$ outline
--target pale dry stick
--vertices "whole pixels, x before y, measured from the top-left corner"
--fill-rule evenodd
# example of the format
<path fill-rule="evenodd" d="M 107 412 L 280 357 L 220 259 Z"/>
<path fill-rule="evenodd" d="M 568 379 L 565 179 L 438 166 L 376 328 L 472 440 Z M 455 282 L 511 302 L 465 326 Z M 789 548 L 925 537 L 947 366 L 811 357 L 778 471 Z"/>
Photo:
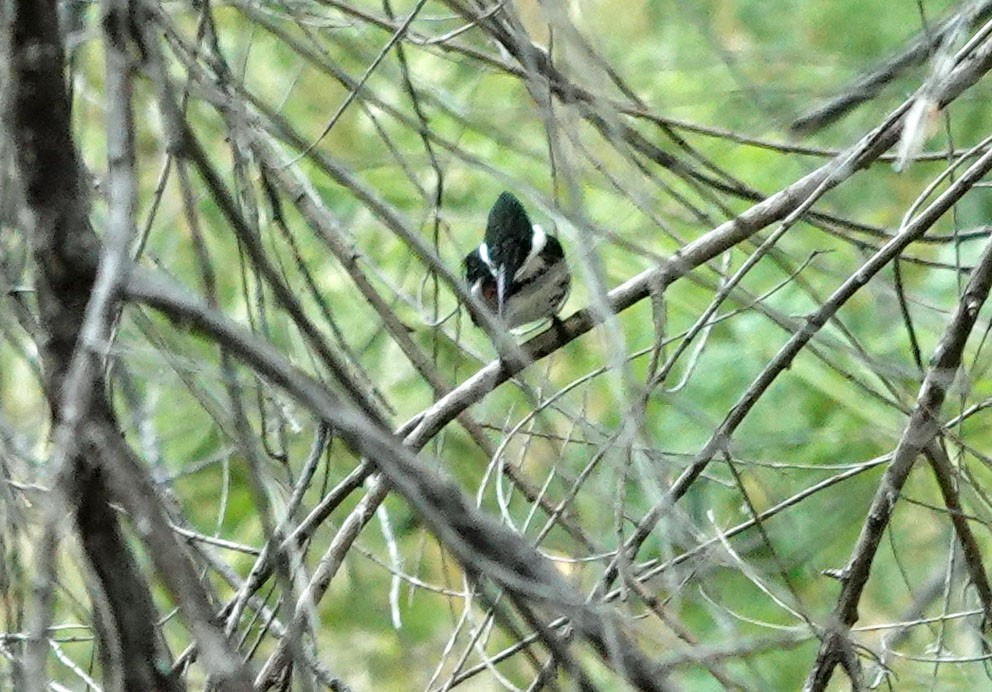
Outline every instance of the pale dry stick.
<path fill-rule="evenodd" d="M 673 385 L 664 389 L 665 394 L 676 394 L 683 390 L 690 382 L 711 334 L 713 323 L 710 318 L 717 308 L 713 303 L 721 303 L 734 287 L 728 285 L 736 276 L 728 278 L 727 274 L 730 265 L 731 253 L 727 252 L 724 256 L 717 274 L 719 278 L 717 282 L 717 293 L 711 301 L 710 306 L 704 311 L 706 318 L 697 320 L 690 329 L 685 338 L 681 340 L 676 350 L 681 353 L 687 345 L 687 341 L 691 343 L 698 334 L 702 335 L 689 355 L 684 366 L 679 381 Z M 653 382 L 657 364 L 657 359 L 663 354 L 659 346 L 652 356 L 652 366 L 648 369 L 650 374 L 645 390 Z M 665 364 L 674 363 L 677 357 L 669 357 Z M 648 398 L 646 394 L 642 405 L 646 406 Z M 664 377 L 658 383 L 664 382 Z M 791 278 L 796 278 L 794 273 Z M 656 328 L 656 332 L 662 333 Z"/>
<path fill-rule="evenodd" d="M 497 664 L 525 651 L 529 647 L 540 643 L 541 639 L 540 635 L 535 632 L 518 640 L 502 651 L 488 656 L 486 662 L 477 664 L 462 671 L 454 671 L 443 688 L 434 688 L 438 692 L 444 692 L 489 669 L 489 665 Z M 551 623 L 548 627 L 560 629 L 564 628 L 567 623 L 563 618 Z"/>
<path fill-rule="evenodd" d="M 766 652 L 780 654 L 784 651 L 798 647 L 807 641 L 806 637 L 799 635 L 790 636 L 788 634 L 775 638 L 764 638 L 742 643 L 733 642 L 724 646 L 696 647 L 663 660 L 662 666 L 668 670 L 687 665 L 712 665 L 725 659 L 732 659 L 732 663 L 743 663 L 748 655 Z M 747 690 L 762 689 L 749 686 L 742 686 L 738 685 L 731 689 Z"/>
<path fill-rule="evenodd" d="M 505 508 L 507 504 L 503 497 L 500 480 L 504 468 L 514 468 L 498 461 L 505 448 L 519 431 L 545 409 L 564 397 L 578 387 L 587 383 L 592 379 L 608 372 L 610 366 L 601 366 L 580 377 L 556 391 L 537 407 L 529 411 L 515 426 L 505 433 L 503 441 L 495 452 L 476 493 L 476 502 L 479 507 L 482 503 L 483 493 L 491 477 L 495 486 L 504 522 L 516 530 L 514 522 Z M 604 452 L 598 452 L 573 485 L 556 505 L 550 505 L 549 517 L 545 524 L 534 539 L 534 546 L 538 545 L 554 527 L 555 522 L 561 518 L 585 477 L 589 474 L 605 451 L 612 444 L 615 434 L 602 445 Z M 538 493 L 544 507 L 546 487 L 551 479 L 550 475 Z M 532 509 L 519 533 L 524 531 L 529 524 L 536 508 L 533 504 Z M 649 348 L 627 356 L 626 360 L 630 361 L 647 353 Z M 585 546 L 592 550 L 594 554 L 602 554 L 591 543 Z M 577 424 L 579 418 L 573 418 L 573 423 Z"/>
<path fill-rule="evenodd" d="M 800 633 L 807 639 L 812 638 L 808 633 L 809 627 L 795 625 L 781 624 L 762 617 L 749 615 L 721 603 L 716 596 L 709 593 L 706 588 L 700 585 L 698 589 L 699 595 L 704 602 L 713 608 L 739 622 L 775 631 L 794 633 Z M 683 583 L 687 583 L 690 577 L 686 577 Z"/>
<path fill-rule="evenodd" d="M 538 546 L 552 530 L 555 522 L 566 510 L 571 500 L 566 492 L 566 496 L 561 499 L 544 525 L 538 532 L 534 540 L 534 545 Z M 566 448 L 573 440 L 573 435 L 582 422 L 585 416 L 573 416 L 571 420 L 571 424 L 567 432 L 559 438 L 555 438 L 559 445 L 560 450 Z M 523 523 L 522 529 L 526 531 L 537 514 L 537 505 L 533 503 Z M 541 495 L 542 501 L 550 487 L 551 482 L 558 476 L 553 467 L 541 489 Z M 576 561 L 591 560 L 598 559 L 598 552 L 592 552 L 581 559 L 577 557 Z M 550 405 L 552 399 L 541 404 L 542 409 Z M 586 546 L 587 550 L 596 546 Z M 634 356 L 630 356 L 629 360 L 633 360 Z"/>
<path fill-rule="evenodd" d="M 558 438 L 554 438 L 558 449 L 563 450 L 570 446 L 573 435 L 580 424 L 579 418 L 571 418 L 569 429 Z M 550 490 L 551 484 L 558 476 L 553 464 L 539 490 L 541 500 L 545 499 L 547 494 Z M 539 504 L 531 502 L 529 510 L 523 520 L 521 527 L 522 532 L 526 532 L 537 515 Z M 536 432 L 531 428 L 529 435 L 537 436 Z M 500 469 L 500 479 L 502 475 L 502 469 Z M 553 524 L 553 519 L 548 520 Z M 558 457 L 562 456 L 559 451 Z M 542 411 L 545 405 L 542 404 Z M 501 482 L 498 477 L 497 482 Z M 539 536 L 537 541 L 541 540 Z"/>
<path fill-rule="evenodd" d="M 513 468 L 510 461 L 505 460 L 506 449 L 525 426 L 532 422 L 541 408 L 539 403 L 517 423 L 510 426 L 511 419 L 514 414 L 512 407 L 506 410 L 502 424 L 493 427 L 502 431 L 502 440 L 492 453 L 488 464 L 475 493 L 476 506 L 482 507 L 485 488 L 492 477 L 495 490 L 497 507 L 504 524 L 518 533 L 522 533 L 517 527 L 509 511 L 509 501 L 500 482 L 504 468 Z M 544 499 L 544 488 L 536 490 L 539 501 Z M 529 445 L 532 438 L 528 437 L 525 443 L 525 447 Z M 520 459 L 525 458 L 525 454 L 521 454 Z"/>
<path fill-rule="evenodd" d="M 745 277 L 748 273 L 785 233 L 791 226 L 783 223 L 752 253 L 748 257 L 742 265 L 731 277 L 720 283 L 716 294 L 679 344 L 669 356 L 658 372 L 653 366 L 649 368 L 650 375 L 643 396 L 647 399 L 655 388 L 663 384 L 681 356 L 698 334 L 708 329 L 711 324 L 710 319 L 723 302 Z M 652 366 L 657 362 L 652 355 Z"/>
<path fill-rule="evenodd" d="M 422 39 L 420 45 L 426 46 L 438 44 L 445 44 L 465 32 L 477 26 L 480 22 L 485 20 L 499 12 L 509 0 L 499 0 L 477 18 L 456 29 L 436 37 Z"/>
<path fill-rule="evenodd" d="M 400 630 L 402 626 L 402 620 L 400 610 L 400 593 L 401 579 L 398 573 L 402 567 L 402 560 L 390 519 L 385 506 L 381 504 L 376 511 L 376 515 L 379 520 L 381 533 L 392 565 L 391 569 L 390 586 L 388 593 L 388 600 L 392 624 L 395 630 Z"/>
<path fill-rule="evenodd" d="M 923 603 L 915 601 L 910 607 L 915 614 L 902 617 L 897 621 L 873 625 L 857 626 L 851 628 L 852 632 L 877 632 L 890 630 L 899 633 L 909 627 L 937 624 L 943 621 L 960 620 L 982 615 L 984 610 L 977 608 L 939 614 L 934 616 L 926 617 L 921 615 L 922 610 L 940 595 L 945 578 L 944 569 L 940 568 L 923 591 L 923 597 L 930 596 L 922 599 Z M 934 584 L 933 589 L 929 588 L 929 584 Z"/>
<path fill-rule="evenodd" d="M 940 665 L 941 664 L 983 663 L 992 662 L 992 653 L 984 653 L 972 656 L 925 656 L 905 654 L 894 650 L 891 654 L 895 657 L 915 662 Z"/>
<path fill-rule="evenodd" d="M 339 505 L 373 473 L 371 466 L 367 460 L 364 460 L 356 467 L 329 492 L 321 500 L 299 524 L 285 540 L 301 546 L 314 532 Z"/>
<path fill-rule="evenodd" d="M 942 169 L 940 173 L 931 180 L 924 189 L 914 200 L 903 216 L 901 221 L 900 228 L 905 228 L 926 199 L 935 191 L 950 177 L 954 174 L 957 169 L 967 161 L 968 157 L 977 155 L 992 144 L 992 134 L 977 144 L 971 147 L 959 157 Z"/>
<path fill-rule="evenodd" d="M 852 627 L 852 632 L 873 632 L 889 630 L 882 639 L 877 648 L 875 667 L 876 671 L 869 684 L 872 689 L 879 689 L 881 684 L 890 673 L 889 662 L 892 656 L 892 650 L 908 637 L 914 633 L 914 628 L 931 624 L 944 625 L 953 621 L 983 615 L 983 609 L 977 609 L 949 613 L 945 611 L 933 617 L 923 617 L 930 607 L 946 590 L 946 583 L 954 576 L 947 574 L 946 566 L 940 565 L 935 568 L 928 579 L 916 588 L 912 602 L 899 616 L 895 622 L 871 626 Z"/>
<path fill-rule="evenodd" d="M 85 684 L 86 688 L 95 692 L 103 692 L 103 688 L 89 675 L 65 653 L 63 649 L 55 639 L 49 639 L 48 642 L 52 651 L 58 660 L 69 669 Z"/>
<path fill-rule="evenodd" d="M 887 397 L 869 384 L 861 374 L 845 368 L 836 358 L 830 355 L 830 348 L 845 350 L 868 368 L 870 372 L 884 382 L 884 373 L 880 371 L 875 362 L 850 336 L 848 330 L 841 330 L 845 340 L 833 339 L 829 336 L 821 333 L 817 335 L 817 340 L 828 347 L 824 350 L 812 343 L 806 345 L 806 351 L 870 397 L 879 401 L 885 405 L 906 413 L 910 410 L 894 396 Z M 753 309 L 791 336 L 801 324 L 801 318 L 780 313 L 766 304 L 765 299 L 770 295 L 790 283 L 795 277 L 795 273 L 783 279 L 776 287 L 758 296 L 753 296 L 743 289 L 736 289 L 740 296 L 734 296 L 739 303 L 747 297 L 746 309 Z M 718 318 L 723 320 L 729 315 L 744 311 L 743 307 Z M 816 253 L 812 253 L 803 266 L 811 262 Z"/>
<path fill-rule="evenodd" d="M 919 454 L 925 451 L 940 432 L 941 426 L 938 416 L 948 389 L 953 383 L 969 336 L 977 320 L 978 313 L 992 287 L 992 241 L 986 246 L 936 349 L 912 413 L 890 463 L 880 482 L 848 564 L 843 571 L 841 592 L 833 612 L 837 624 L 826 633 L 804 688 L 814 692 L 824 689 L 838 663 L 845 662 L 845 668 L 849 668 L 844 653 L 848 647 L 848 628 L 858 620 L 857 608 L 876 552 L 890 519 L 900 492 Z M 974 171 L 984 168 L 984 172 L 992 168 L 992 151 L 978 160 L 960 180 L 976 182 Z M 854 683 L 860 679 L 860 670 L 847 670 Z"/>
<path fill-rule="evenodd" d="M 262 551 L 250 545 L 239 543 L 216 536 L 205 535 L 174 523 L 170 522 L 170 528 L 179 535 L 186 539 L 230 551 L 258 557 Z"/>

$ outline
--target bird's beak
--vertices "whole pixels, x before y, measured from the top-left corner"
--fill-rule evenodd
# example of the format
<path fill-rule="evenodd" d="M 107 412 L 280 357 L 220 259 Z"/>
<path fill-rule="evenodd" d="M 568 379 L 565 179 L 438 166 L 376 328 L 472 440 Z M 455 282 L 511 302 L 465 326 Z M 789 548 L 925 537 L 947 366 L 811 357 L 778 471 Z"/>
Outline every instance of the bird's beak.
<path fill-rule="evenodd" d="M 497 315 L 503 318 L 504 310 L 504 306 L 508 297 L 508 292 L 510 287 L 510 283 L 507 279 L 507 265 L 500 265 L 498 269 L 496 278 L 497 288 Z"/>

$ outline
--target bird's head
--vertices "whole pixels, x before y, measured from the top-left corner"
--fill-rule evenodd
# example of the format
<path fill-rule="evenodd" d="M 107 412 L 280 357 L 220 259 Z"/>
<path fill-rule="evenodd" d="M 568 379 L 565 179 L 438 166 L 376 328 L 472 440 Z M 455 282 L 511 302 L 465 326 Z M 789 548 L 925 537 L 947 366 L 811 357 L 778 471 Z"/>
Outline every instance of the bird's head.
<path fill-rule="evenodd" d="M 497 312 L 501 317 L 504 313 L 504 309 L 517 273 L 523 266 L 531 254 L 534 244 L 535 231 L 522 205 L 514 195 L 504 191 L 497 199 L 489 214 L 485 235 L 485 241 L 480 248 L 481 257 L 491 269 L 496 281 Z"/>

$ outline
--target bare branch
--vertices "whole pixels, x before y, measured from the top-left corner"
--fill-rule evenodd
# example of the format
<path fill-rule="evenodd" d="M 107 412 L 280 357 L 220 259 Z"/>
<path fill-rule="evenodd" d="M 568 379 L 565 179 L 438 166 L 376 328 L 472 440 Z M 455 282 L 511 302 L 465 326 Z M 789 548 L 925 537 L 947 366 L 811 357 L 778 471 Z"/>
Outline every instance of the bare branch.
<path fill-rule="evenodd" d="M 956 309 L 933 356 L 915 406 L 891 461 L 879 483 L 876 493 L 851 558 L 843 573 L 842 588 L 833 613 L 837 624 L 829 629 L 823 639 L 814 665 L 806 681 L 806 690 L 821 690 L 825 688 L 849 641 L 847 630 L 858 618 L 857 608 L 877 549 L 894 510 L 900 492 L 918 456 L 932 444 L 940 429 L 939 415 L 942 404 L 960 366 L 965 346 L 992 285 L 992 243 L 988 243 L 969 280 Z M 992 156 L 986 156 L 986 164 L 992 168 Z"/>
<path fill-rule="evenodd" d="M 457 485 L 417 461 L 411 452 L 320 385 L 291 366 L 271 348 L 176 287 L 143 272 L 133 272 L 127 290 L 129 298 L 156 307 L 177 322 L 209 334 L 232 353 L 291 394 L 334 428 L 358 453 L 372 460 L 391 484 L 416 509 L 466 568 L 499 584 L 523 604 L 534 603 L 566 615 L 600 655 L 639 690 L 665 689 L 658 670 L 624 637 L 610 613 L 596 611 L 583 604 L 583 598 L 560 578 L 553 567 L 514 533 L 491 520 L 467 503 Z"/>

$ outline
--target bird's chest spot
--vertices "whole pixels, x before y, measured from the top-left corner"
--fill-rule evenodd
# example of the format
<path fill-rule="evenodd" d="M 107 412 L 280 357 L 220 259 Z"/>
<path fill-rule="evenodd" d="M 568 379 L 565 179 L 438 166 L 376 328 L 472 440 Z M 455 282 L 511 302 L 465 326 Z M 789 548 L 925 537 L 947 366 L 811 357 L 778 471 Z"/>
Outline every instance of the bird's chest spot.
<path fill-rule="evenodd" d="M 486 276 L 476 281 L 473 285 L 471 290 L 474 295 L 491 309 L 495 312 L 497 305 L 497 286 L 494 280 L 490 276 Z"/>

